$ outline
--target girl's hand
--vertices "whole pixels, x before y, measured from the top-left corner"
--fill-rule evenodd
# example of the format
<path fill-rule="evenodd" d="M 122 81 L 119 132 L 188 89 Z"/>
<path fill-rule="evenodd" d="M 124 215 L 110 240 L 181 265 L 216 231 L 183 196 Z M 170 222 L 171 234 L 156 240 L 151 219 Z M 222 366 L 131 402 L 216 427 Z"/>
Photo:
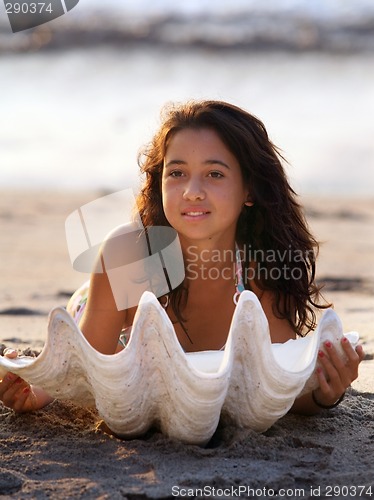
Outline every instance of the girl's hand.
<path fill-rule="evenodd" d="M 53 400 L 50 396 L 41 389 L 37 387 L 33 387 L 24 380 L 11 372 L 8 372 L 0 382 L 0 399 L 5 406 L 12 409 L 17 412 L 25 412 L 37 410 L 45 406 Z M 4 356 L 14 359 L 18 355 L 16 351 L 12 349 L 6 349 L 4 352 Z"/>
<path fill-rule="evenodd" d="M 344 338 L 340 341 L 346 356 L 346 360 L 341 359 L 332 343 L 328 341 L 324 343 L 325 351 L 320 350 L 318 357 L 321 367 L 317 368 L 317 375 L 319 383 L 319 388 L 314 391 L 314 397 L 316 401 L 326 406 L 333 405 L 344 393 L 351 384 L 358 376 L 358 369 L 360 362 L 364 359 L 365 355 L 361 344 L 354 349 L 347 338 Z"/>

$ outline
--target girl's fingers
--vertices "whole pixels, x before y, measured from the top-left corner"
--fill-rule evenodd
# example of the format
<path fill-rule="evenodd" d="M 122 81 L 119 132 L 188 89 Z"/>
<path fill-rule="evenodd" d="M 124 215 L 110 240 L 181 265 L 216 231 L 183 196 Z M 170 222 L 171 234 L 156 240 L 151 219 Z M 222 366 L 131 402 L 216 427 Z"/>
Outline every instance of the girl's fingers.
<path fill-rule="evenodd" d="M 341 339 L 341 344 L 344 351 L 348 359 L 348 361 L 354 363 L 358 363 L 362 360 L 365 355 L 363 351 L 363 349 L 361 345 L 359 345 L 355 348 L 353 348 L 351 344 L 347 338 L 343 337 L 342 341 Z"/>
<path fill-rule="evenodd" d="M 32 393 L 28 384 L 23 385 L 15 395 L 15 401 L 13 407 L 14 410 L 19 412 L 24 411 L 25 411 L 25 409 L 31 409 L 32 403 L 32 401 L 28 401 L 28 399 L 32 397 Z M 27 404 L 27 408 L 26 407 Z"/>
<path fill-rule="evenodd" d="M 327 341 L 324 345 L 328 359 L 337 371 L 340 372 L 346 367 L 345 363 L 341 357 L 339 355 L 337 351 L 331 342 Z"/>
<path fill-rule="evenodd" d="M 358 345 L 355 349 L 355 351 L 359 357 L 360 362 L 364 360 L 365 358 L 365 353 L 362 345 Z"/>
<path fill-rule="evenodd" d="M 364 352 L 361 345 L 354 349 L 351 345 L 348 339 L 344 337 L 341 341 L 342 346 L 346 356 L 346 360 L 342 359 L 335 348 L 332 343 L 328 341 L 324 343 L 324 350 L 319 351 L 318 357 L 321 367 L 317 372 L 321 392 L 328 396 L 338 395 L 344 392 L 358 376 L 358 367 L 364 356 Z"/>
<path fill-rule="evenodd" d="M 1 383 L 0 395 L 4 405 L 16 411 L 22 411 L 26 402 L 26 401 L 30 394 L 30 388 L 29 384 L 22 379 L 16 375 L 8 372 Z"/>
<path fill-rule="evenodd" d="M 3 392 L 3 396 L 2 399 L 4 404 L 8 407 L 13 408 L 17 392 L 19 391 L 23 382 L 23 380 L 18 377 L 16 377 L 16 379 L 11 381 L 13 382 L 7 384 L 6 390 Z"/>
<path fill-rule="evenodd" d="M 331 395 L 331 391 L 329 383 L 328 383 L 323 371 L 321 368 L 317 368 L 316 372 L 319 383 L 319 388 L 324 395 L 329 396 Z"/>
<path fill-rule="evenodd" d="M 348 347 L 351 351 L 351 359 L 343 360 L 339 355 L 336 349 L 331 342 L 327 342 L 324 344 L 326 349 L 328 360 L 330 362 L 331 376 L 333 381 L 338 387 L 344 391 L 358 375 L 358 357 L 350 345 Z"/>
<path fill-rule="evenodd" d="M 0 383 L 0 399 L 3 401 L 4 405 L 16 411 L 20 412 L 30 408 L 31 409 L 33 405 L 33 395 L 28 383 L 13 373 L 8 372 Z M 3 353 L 4 357 L 14 359 L 18 357 L 18 352 L 14 349 L 10 348 L 6 348 Z"/>
<path fill-rule="evenodd" d="M 3 378 L 0 383 L 0 396 L 1 396 L 6 393 L 18 377 L 18 376 L 10 372 L 8 372 Z"/>
<path fill-rule="evenodd" d="M 340 357 L 335 358 L 330 351 L 332 351 L 333 347 L 327 347 L 329 354 L 326 354 L 323 350 L 319 351 L 318 358 L 322 366 L 329 384 L 333 393 L 337 394 L 341 394 L 349 386 L 351 382 L 347 373 L 347 371 Z M 337 367 L 335 364 L 336 361 Z"/>
<path fill-rule="evenodd" d="M 18 356 L 18 352 L 15 350 L 11 348 L 6 348 L 3 353 L 4 356 L 8 358 L 13 359 L 17 357 Z"/>

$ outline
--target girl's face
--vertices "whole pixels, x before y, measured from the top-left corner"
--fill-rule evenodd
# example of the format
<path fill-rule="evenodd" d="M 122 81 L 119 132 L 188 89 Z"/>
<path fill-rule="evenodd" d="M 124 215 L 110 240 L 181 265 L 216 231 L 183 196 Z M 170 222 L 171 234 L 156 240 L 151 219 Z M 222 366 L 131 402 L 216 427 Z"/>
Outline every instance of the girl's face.
<path fill-rule="evenodd" d="M 204 128 L 202 129 L 184 129 L 176 133 L 169 142 L 164 160 L 162 179 L 162 187 L 163 207 L 167 220 L 178 233 L 182 244 L 197 244 L 209 241 L 209 247 L 213 242 L 217 246 L 233 247 L 235 240 L 236 224 L 245 202 L 249 205 L 248 196 L 248 190 L 244 185 L 239 164 L 236 158 L 227 148 L 218 135 L 213 129 Z"/>

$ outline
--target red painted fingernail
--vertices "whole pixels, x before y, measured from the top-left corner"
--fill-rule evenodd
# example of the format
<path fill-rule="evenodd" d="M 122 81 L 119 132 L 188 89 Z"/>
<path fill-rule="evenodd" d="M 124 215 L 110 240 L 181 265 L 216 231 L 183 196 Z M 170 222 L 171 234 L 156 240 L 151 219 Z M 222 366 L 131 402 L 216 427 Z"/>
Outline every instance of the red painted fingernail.
<path fill-rule="evenodd" d="M 15 382 L 17 384 L 21 384 L 23 381 L 19 376 Z"/>
<path fill-rule="evenodd" d="M 325 356 L 324 352 L 320 350 L 318 353 L 318 355 L 321 359 L 322 358 Z"/>
<path fill-rule="evenodd" d="M 346 343 L 349 342 L 347 338 L 345 337 L 343 337 L 342 342 Z"/>
<path fill-rule="evenodd" d="M 6 377 L 8 381 L 14 381 L 17 377 L 18 376 L 12 373 L 8 373 L 7 377 Z"/>
<path fill-rule="evenodd" d="M 28 394 L 30 391 L 30 387 L 25 387 L 22 392 L 25 394 Z"/>
<path fill-rule="evenodd" d="M 328 348 L 331 348 L 332 347 L 332 343 L 330 341 L 326 341 L 328 342 L 325 342 L 325 346 Z"/>
<path fill-rule="evenodd" d="M 319 366 L 316 370 L 317 373 L 320 374 L 322 373 L 322 370 Z"/>
<path fill-rule="evenodd" d="M 15 352 L 15 350 L 11 348 L 7 348 L 3 351 L 3 355 L 5 356 L 14 352 Z"/>

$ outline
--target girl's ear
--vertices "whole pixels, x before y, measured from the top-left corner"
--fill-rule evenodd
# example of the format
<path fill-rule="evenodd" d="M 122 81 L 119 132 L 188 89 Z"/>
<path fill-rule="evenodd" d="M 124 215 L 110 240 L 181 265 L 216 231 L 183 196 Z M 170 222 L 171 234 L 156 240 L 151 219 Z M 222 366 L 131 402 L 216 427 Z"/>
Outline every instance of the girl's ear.
<path fill-rule="evenodd" d="M 244 203 L 244 205 L 249 207 L 254 205 L 254 203 L 255 202 L 251 201 L 249 194 L 247 197 L 247 199 Z"/>
<path fill-rule="evenodd" d="M 245 196 L 245 200 L 243 204 L 243 207 L 246 206 L 250 207 L 254 205 L 254 201 L 253 203 L 252 198 L 251 190 L 247 187 L 244 192 Z"/>

